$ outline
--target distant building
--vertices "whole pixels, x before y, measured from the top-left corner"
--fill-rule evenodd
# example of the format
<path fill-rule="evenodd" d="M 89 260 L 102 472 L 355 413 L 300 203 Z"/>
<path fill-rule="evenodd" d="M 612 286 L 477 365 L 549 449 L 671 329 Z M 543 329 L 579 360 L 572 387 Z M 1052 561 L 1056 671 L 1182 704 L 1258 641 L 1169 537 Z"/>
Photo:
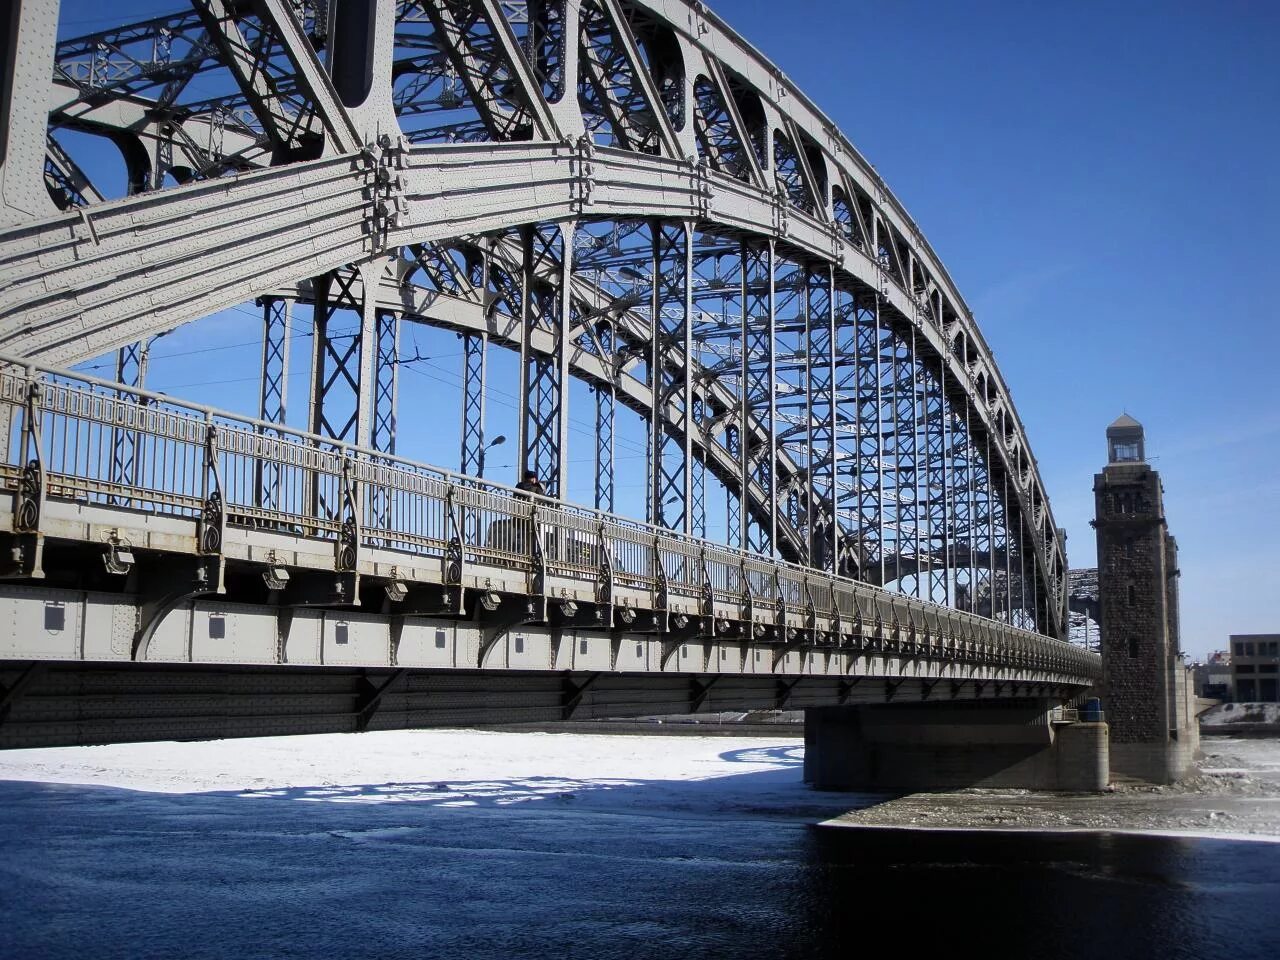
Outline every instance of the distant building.
<path fill-rule="evenodd" d="M 1202 663 L 1193 664 L 1195 691 L 1198 697 L 1225 701 L 1234 699 L 1234 684 L 1230 651 L 1215 651 Z"/>
<path fill-rule="evenodd" d="M 1231 666 L 1234 688 L 1234 699 L 1239 702 L 1280 702 L 1280 634 L 1245 634 L 1231 636 Z"/>

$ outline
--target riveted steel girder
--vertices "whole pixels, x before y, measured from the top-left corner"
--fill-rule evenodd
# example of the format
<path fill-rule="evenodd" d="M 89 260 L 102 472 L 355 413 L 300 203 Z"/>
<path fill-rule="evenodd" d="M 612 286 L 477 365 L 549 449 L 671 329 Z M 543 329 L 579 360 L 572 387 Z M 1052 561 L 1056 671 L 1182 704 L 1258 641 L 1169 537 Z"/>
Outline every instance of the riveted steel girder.
<path fill-rule="evenodd" d="M 196 0 L 196 12 L 74 43 L 55 43 L 56 2 L 19 0 L 6 90 L 55 74 L 56 108 L 10 97 L 0 161 L 0 350 L 54 362 L 83 360 L 301 281 L 355 268 L 401 249 L 462 236 L 546 233 L 583 218 L 640 218 L 690 239 L 706 228 L 737 239 L 741 258 L 741 369 L 719 383 L 713 369 L 664 357 L 647 402 L 662 413 L 660 435 L 682 445 L 680 526 L 696 525 L 695 469 L 717 449 L 739 468 L 729 507 L 750 488 L 752 511 L 738 511 L 730 538 L 773 551 L 780 528 L 809 555 L 825 510 L 836 520 L 819 541 L 833 558 L 841 525 L 855 539 L 859 561 L 909 590 L 1030 617 L 1046 632 L 1062 633 L 1066 560 L 1024 433 L 989 350 L 945 269 L 879 176 L 798 89 L 702 5 L 686 0 L 548 0 L 528 7 L 456 0 L 431 6 L 421 44 L 397 52 L 384 16 L 363 62 L 375 77 L 452 65 L 476 124 L 449 119 L 446 103 L 427 104 L 444 142 L 450 130 L 482 131 L 492 142 L 401 147 L 389 89 L 356 103 L 347 74 L 335 88 L 316 53 L 327 41 L 314 16 L 300 21 L 288 0 L 264 0 L 252 5 Z M 572 243 L 564 243 L 553 330 L 526 323 L 534 385 L 545 395 L 522 421 L 530 456 L 555 459 L 555 481 L 563 479 L 566 376 L 578 366 L 569 347 L 576 330 Z M 73 158 L 48 145 L 55 116 L 142 147 L 153 187 L 178 166 L 192 182 L 114 201 L 84 188 Z M 196 103 L 187 92 L 192 77 L 211 68 L 228 72 L 236 91 L 216 103 Z M 367 296 L 361 319 L 366 349 L 356 383 L 374 389 L 376 315 Z M 836 317 L 848 315 L 857 359 L 846 377 L 838 368 Z M 798 265 L 808 280 L 797 305 L 778 286 L 778 263 Z M 796 332 L 805 338 L 807 360 L 790 364 L 777 343 Z M 585 130 L 596 139 L 499 142 L 502 137 L 574 137 Z M 374 405 L 370 399 L 353 429 L 368 438 Z M 689 385 L 666 398 L 658 373 Z M 778 484 L 802 436 L 809 449 Z M 56 214 L 43 184 L 74 208 Z M 846 290 L 857 306 L 836 310 L 836 289 Z M 324 153 L 313 161 L 301 144 L 319 139 Z"/>

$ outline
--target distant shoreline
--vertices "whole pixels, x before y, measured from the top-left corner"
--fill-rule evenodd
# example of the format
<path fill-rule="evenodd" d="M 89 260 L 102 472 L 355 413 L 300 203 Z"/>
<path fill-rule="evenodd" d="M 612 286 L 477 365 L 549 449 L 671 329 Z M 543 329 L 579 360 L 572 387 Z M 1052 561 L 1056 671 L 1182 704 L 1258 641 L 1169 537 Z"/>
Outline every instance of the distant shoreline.
<path fill-rule="evenodd" d="M 965 833 L 980 834 L 999 833 L 1014 834 L 1029 833 L 1043 835 L 1113 834 L 1171 839 L 1187 839 L 1280 844 L 1280 834 L 1258 834 L 1152 828 L 1069 826 L 1058 827 L 983 825 L 941 825 L 935 826 L 915 824 L 896 825 L 852 822 L 838 817 L 814 825 L 819 827 L 830 828 L 887 831 L 910 831 L 932 833 Z"/>
<path fill-rule="evenodd" d="M 1280 739 L 1280 724 L 1266 724 L 1237 723 L 1227 724 L 1201 725 L 1200 730 L 1201 737 L 1240 736 L 1254 738 L 1275 738 Z"/>

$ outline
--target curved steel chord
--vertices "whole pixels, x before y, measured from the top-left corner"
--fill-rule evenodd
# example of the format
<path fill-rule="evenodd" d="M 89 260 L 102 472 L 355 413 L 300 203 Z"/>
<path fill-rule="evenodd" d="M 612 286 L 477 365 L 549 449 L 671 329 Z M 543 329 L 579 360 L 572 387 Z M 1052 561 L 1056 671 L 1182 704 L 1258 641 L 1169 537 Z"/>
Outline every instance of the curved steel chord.
<path fill-rule="evenodd" d="M 485 296 L 409 306 L 414 284 L 401 285 L 398 307 L 366 295 L 363 307 L 453 327 L 521 350 L 533 400 L 522 416 L 521 457 L 564 486 L 568 376 L 580 376 L 648 418 L 653 459 L 649 515 L 687 530 L 698 523 L 701 463 L 724 485 L 735 524 L 729 540 L 963 607 L 1063 635 L 1065 554 L 1016 411 L 972 316 L 918 228 L 859 153 L 776 68 L 700 4 L 681 0 L 548 0 L 535 4 L 472 0 L 369 3 L 374 42 L 367 52 L 331 47 L 333 32 L 308 4 L 196 0 L 191 10 L 55 43 L 56 2 L 20 0 L 6 90 L 26 90 L 53 76 L 52 100 L 10 95 L 0 174 L 1 347 L 12 353 L 62 364 L 84 360 L 257 297 L 302 291 L 309 281 L 442 242 L 517 247 L 522 305 L 510 330 Z M 99 135 L 120 151 L 143 195 L 110 199 L 56 139 L 63 130 Z M 369 321 L 363 343 L 334 366 L 356 389 L 359 435 L 374 421 L 373 390 L 378 324 Z M 658 241 L 645 280 L 626 288 L 627 247 L 582 253 L 576 239 L 610 233 L 642 228 Z M 591 321 L 603 302 L 614 323 L 607 353 Z M 517 238 L 570 237 L 536 256 Z"/>

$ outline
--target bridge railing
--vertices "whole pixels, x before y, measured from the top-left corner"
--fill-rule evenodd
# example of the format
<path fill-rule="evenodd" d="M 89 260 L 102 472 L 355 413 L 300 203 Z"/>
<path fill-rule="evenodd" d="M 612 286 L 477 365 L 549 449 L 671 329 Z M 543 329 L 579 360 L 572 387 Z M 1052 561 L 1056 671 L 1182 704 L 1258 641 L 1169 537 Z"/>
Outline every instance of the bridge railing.
<path fill-rule="evenodd" d="M 663 581 L 671 593 L 694 601 L 771 611 L 785 622 L 839 621 L 857 634 L 907 650 L 945 653 L 959 643 L 1010 663 L 1053 665 L 1077 676 L 1096 676 L 1099 658 L 1058 640 L 857 582 L 601 512 L 529 495 L 508 487 L 219 410 L 68 371 L 45 369 L 0 355 L 0 423 L 4 423 L 0 478 L 20 506 L 36 490 L 40 498 L 122 508 L 157 515 L 199 519 L 216 503 L 229 524 L 339 542 L 356 528 L 356 549 L 384 549 L 423 558 L 446 558 L 453 540 L 461 545 L 464 564 L 500 565 L 532 572 L 536 541 L 548 570 L 565 579 L 595 583 L 606 557 L 617 585 L 656 594 Z M 15 524 L 31 520 L 16 508 Z"/>

